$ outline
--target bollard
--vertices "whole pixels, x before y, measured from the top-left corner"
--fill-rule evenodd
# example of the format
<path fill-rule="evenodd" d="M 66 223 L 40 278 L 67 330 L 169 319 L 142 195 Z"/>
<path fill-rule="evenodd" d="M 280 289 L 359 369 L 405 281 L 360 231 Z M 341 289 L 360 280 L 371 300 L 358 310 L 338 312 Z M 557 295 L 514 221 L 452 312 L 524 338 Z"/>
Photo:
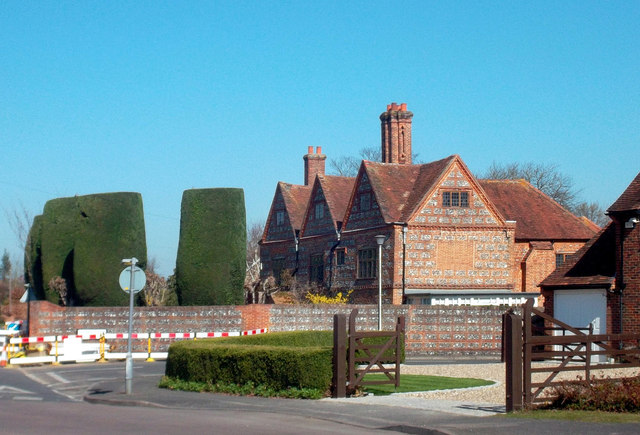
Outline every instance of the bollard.
<path fill-rule="evenodd" d="M 146 360 L 146 362 L 155 362 L 155 358 L 154 360 L 151 356 L 151 334 L 149 334 L 148 341 L 148 357 Z"/>
<path fill-rule="evenodd" d="M 55 359 L 52 365 L 60 365 L 59 361 L 58 360 L 59 356 L 58 349 L 58 336 L 57 338 L 56 336 L 54 344 L 55 348 L 54 354 L 55 352 Z"/>
<path fill-rule="evenodd" d="M 99 341 L 100 343 L 99 350 L 100 354 L 100 358 L 96 361 L 102 363 L 107 362 L 107 361 L 105 357 L 106 338 L 104 334 L 102 334 Z"/>

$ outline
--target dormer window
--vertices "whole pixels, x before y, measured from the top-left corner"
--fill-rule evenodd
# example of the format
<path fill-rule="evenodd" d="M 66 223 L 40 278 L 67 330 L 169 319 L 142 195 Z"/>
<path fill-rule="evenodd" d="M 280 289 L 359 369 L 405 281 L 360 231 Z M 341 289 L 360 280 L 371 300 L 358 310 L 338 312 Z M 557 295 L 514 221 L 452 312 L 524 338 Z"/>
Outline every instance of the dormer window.
<path fill-rule="evenodd" d="M 315 205 L 315 219 L 322 219 L 324 216 L 324 205 L 321 203 Z"/>
<path fill-rule="evenodd" d="M 276 214 L 276 225 L 279 226 L 283 225 L 284 223 L 284 211 L 278 211 Z"/>
<path fill-rule="evenodd" d="M 446 191 L 442 193 L 442 207 L 469 207 L 468 192 L 452 191 Z"/>

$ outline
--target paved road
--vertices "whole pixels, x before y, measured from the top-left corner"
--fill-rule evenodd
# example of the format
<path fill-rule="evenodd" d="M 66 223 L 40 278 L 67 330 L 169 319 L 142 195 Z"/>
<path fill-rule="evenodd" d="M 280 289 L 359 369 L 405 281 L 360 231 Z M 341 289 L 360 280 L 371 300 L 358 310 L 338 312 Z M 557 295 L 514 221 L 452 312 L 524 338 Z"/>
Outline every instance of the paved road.
<path fill-rule="evenodd" d="M 156 387 L 164 368 L 164 362 L 134 364 L 133 395 L 124 395 L 124 363 L 87 364 L 0 369 L 0 432 L 13 434 L 88 433 L 104 434 L 121 432 L 152 433 L 157 434 L 199 431 L 210 433 L 277 434 L 373 433 L 444 434 L 538 434 L 542 432 L 565 434 L 640 434 L 640 424 L 601 424 L 555 421 L 532 421 L 520 419 L 506 419 L 486 411 L 487 418 L 461 414 L 464 408 L 474 408 L 474 404 L 454 404 L 443 407 L 429 401 L 416 402 L 409 408 L 409 400 L 398 395 L 375 403 L 327 400 L 310 401 L 230 396 L 165 390 Z"/>

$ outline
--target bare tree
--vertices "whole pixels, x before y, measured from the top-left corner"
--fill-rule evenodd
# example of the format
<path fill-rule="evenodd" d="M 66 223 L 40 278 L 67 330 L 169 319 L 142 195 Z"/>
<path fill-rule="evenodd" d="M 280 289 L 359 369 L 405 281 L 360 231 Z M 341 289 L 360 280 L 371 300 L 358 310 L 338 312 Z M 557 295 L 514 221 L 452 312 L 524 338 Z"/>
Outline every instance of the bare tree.
<path fill-rule="evenodd" d="M 24 267 L 30 283 L 34 282 L 33 281 L 31 274 L 32 273 L 29 255 L 24 255 L 26 252 L 26 248 L 29 242 L 29 235 L 33 222 L 33 214 L 27 210 L 26 206 L 22 203 L 20 203 L 20 207 L 10 211 L 5 209 L 5 214 L 8 223 L 18 241 L 21 252 L 25 259 Z"/>
<path fill-rule="evenodd" d="M 247 231 L 246 262 L 246 266 L 245 285 L 251 285 L 259 280 L 261 267 L 259 243 L 262 238 L 264 230 L 264 223 L 256 221 L 250 224 Z"/>
<path fill-rule="evenodd" d="M 9 254 L 5 248 L 1 261 L 0 266 L 0 280 L 4 282 L 7 278 L 11 276 L 12 268 L 11 260 L 10 259 Z"/>
<path fill-rule="evenodd" d="M 559 172 L 557 164 L 549 163 L 535 163 L 531 162 L 525 163 L 514 163 L 500 164 L 493 162 L 486 172 L 480 178 L 493 179 L 524 179 L 564 207 L 570 210 L 573 208 L 578 193 L 575 189 L 571 177 Z"/>
<path fill-rule="evenodd" d="M 581 202 L 576 205 L 572 211 L 578 216 L 583 216 L 589 219 L 596 224 L 601 227 L 606 226 L 610 220 L 608 216 L 605 214 L 605 210 L 599 203 L 595 202 Z"/>
<path fill-rule="evenodd" d="M 146 306 L 158 306 L 177 305 L 177 297 L 172 287 L 170 286 L 169 281 L 155 272 L 156 264 L 156 257 L 152 257 L 148 259 L 145 271 L 146 282 L 142 297 L 142 302 Z"/>
<path fill-rule="evenodd" d="M 329 159 L 329 167 L 330 171 L 333 175 L 355 177 L 359 170 L 362 159 L 363 160 L 378 162 L 382 161 L 382 152 L 380 147 L 364 147 L 359 152 L 358 157 L 352 156 L 342 156 L 335 159 Z M 420 163 L 418 160 L 418 153 L 412 153 L 412 161 L 416 164 Z"/>
<path fill-rule="evenodd" d="M 60 304 L 64 306 L 68 305 L 68 291 L 67 284 L 65 279 L 59 276 L 54 276 L 48 283 L 48 288 L 53 290 L 59 295 L 60 299 Z"/>

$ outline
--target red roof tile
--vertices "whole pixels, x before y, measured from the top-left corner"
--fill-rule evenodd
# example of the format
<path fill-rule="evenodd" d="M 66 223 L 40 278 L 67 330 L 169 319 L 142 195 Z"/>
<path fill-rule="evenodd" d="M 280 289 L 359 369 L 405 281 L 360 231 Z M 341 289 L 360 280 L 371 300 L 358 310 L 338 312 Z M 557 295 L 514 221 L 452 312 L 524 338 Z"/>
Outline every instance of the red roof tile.
<path fill-rule="evenodd" d="M 640 173 L 639 173 L 622 194 L 609 208 L 606 212 L 620 212 L 625 211 L 640 210 Z"/>
<path fill-rule="evenodd" d="M 567 287 L 573 288 L 599 286 L 609 287 L 614 282 L 615 270 L 615 251 L 616 247 L 615 240 L 615 226 L 611 222 L 573 255 L 569 257 L 565 263 L 559 267 L 540 283 L 540 287 L 546 288 Z"/>
<path fill-rule="evenodd" d="M 450 163 L 454 160 L 456 156 L 451 156 L 444 159 L 426 164 L 414 165 L 383 163 L 363 161 L 366 171 L 373 189 L 384 220 L 388 222 L 406 221 L 415 207 L 419 205 L 424 196 L 428 193 Z"/>
<path fill-rule="evenodd" d="M 517 240 L 589 240 L 595 233 L 594 228 L 562 207 L 548 196 L 540 191 L 524 180 L 479 180 L 482 187 L 490 199 L 506 220 L 516 221 L 516 229 L 515 236 Z"/>
<path fill-rule="evenodd" d="M 312 186 L 295 185 L 282 182 L 279 182 L 279 184 L 288 214 L 294 230 L 300 230 L 304 216 L 311 191 Z"/>

